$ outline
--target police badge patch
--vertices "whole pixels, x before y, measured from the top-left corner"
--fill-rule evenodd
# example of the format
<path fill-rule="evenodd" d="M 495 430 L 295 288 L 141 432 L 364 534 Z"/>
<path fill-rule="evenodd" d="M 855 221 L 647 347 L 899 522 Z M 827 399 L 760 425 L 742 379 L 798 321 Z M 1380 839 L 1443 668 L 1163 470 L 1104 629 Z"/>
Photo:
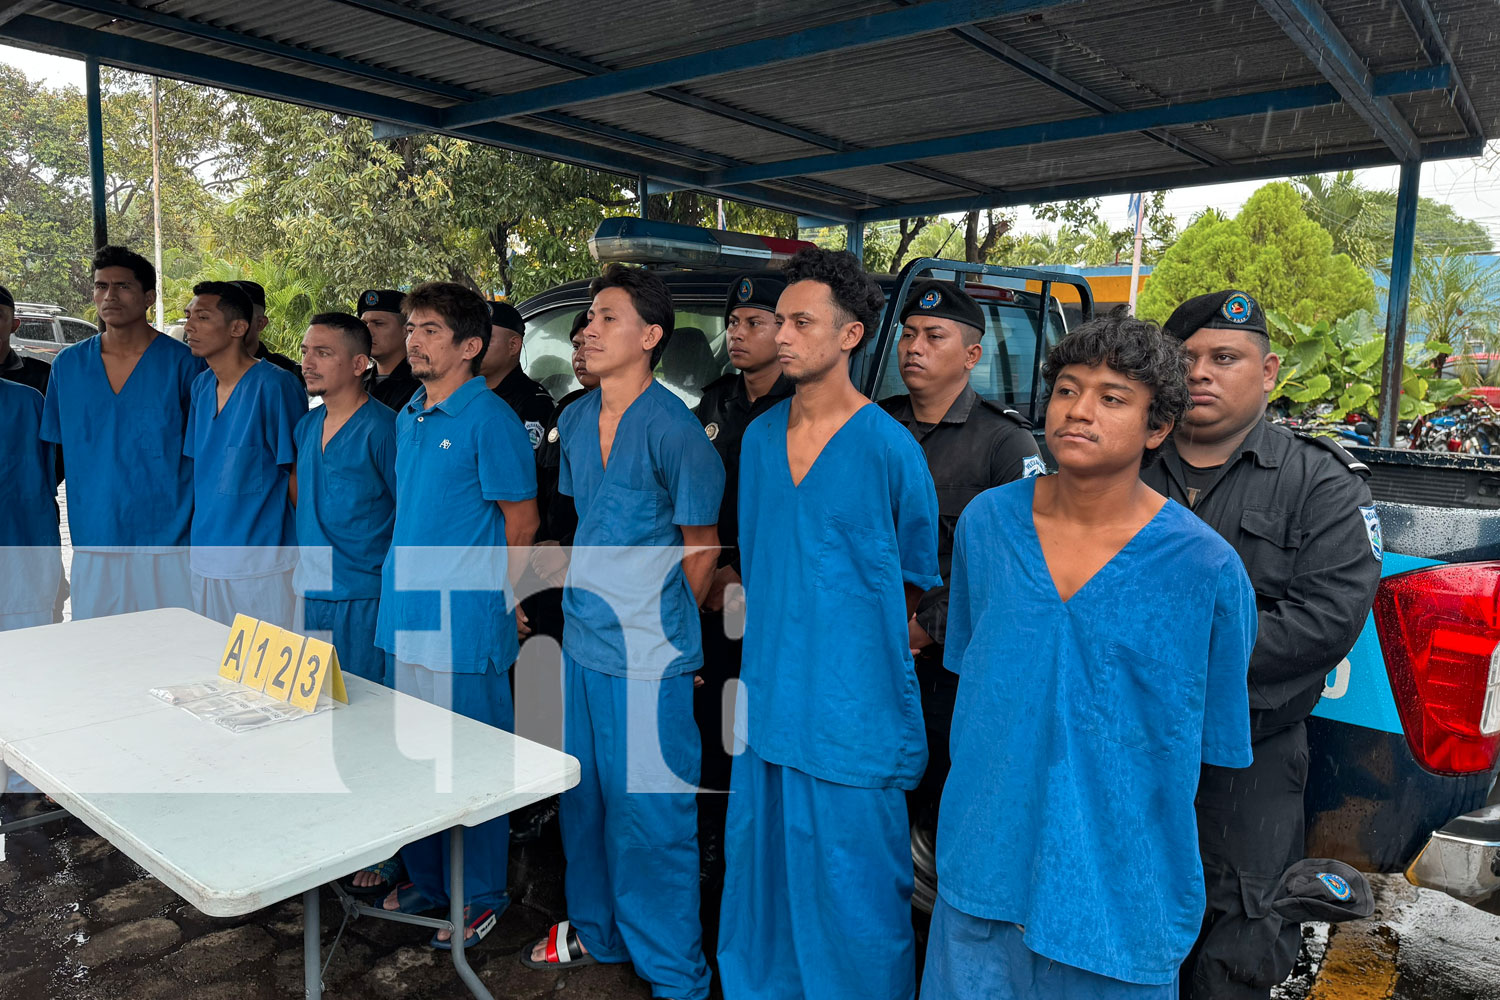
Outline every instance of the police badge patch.
<path fill-rule="evenodd" d="M 1252 314 L 1253 302 L 1244 293 L 1235 293 L 1227 299 L 1221 309 L 1221 315 L 1233 323 L 1240 324 L 1246 323 Z"/>
<path fill-rule="evenodd" d="M 366 305 L 376 305 L 380 299 L 378 294 L 374 289 L 366 292 L 364 299 Z"/>
<path fill-rule="evenodd" d="M 525 421 L 524 425 L 533 450 L 539 447 L 544 433 L 541 423 L 534 421 Z"/>
<path fill-rule="evenodd" d="M 1039 477 L 1045 475 L 1045 466 L 1041 457 L 1037 455 L 1028 455 L 1023 459 L 1022 478 L 1030 478 Z"/>
<path fill-rule="evenodd" d="M 720 430 L 719 425 L 715 422 L 709 422 L 704 428 L 707 438 L 711 442 L 716 440 Z"/>
<path fill-rule="evenodd" d="M 738 286 L 736 294 L 739 301 L 744 302 L 749 300 L 753 292 L 753 286 L 751 281 L 748 277 L 741 280 Z"/>
<path fill-rule="evenodd" d="M 1353 894 L 1352 890 L 1345 879 L 1335 874 L 1329 873 L 1321 873 L 1316 876 L 1327 888 L 1337 901 L 1347 902 L 1352 898 Z"/>
<path fill-rule="evenodd" d="M 559 429 L 555 426 L 547 433 L 547 441 L 554 444 L 559 440 L 560 434 Z"/>
<path fill-rule="evenodd" d="M 1383 541 L 1381 524 L 1375 506 L 1372 504 L 1359 506 L 1359 510 L 1362 515 L 1374 558 L 1379 562 L 1383 560 Z"/>
<path fill-rule="evenodd" d="M 918 303 L 921 308 L 930 310 L 936 307 L 941 301 L 941 295 L 936 289 L 929 289 L 921 298 Z"/>

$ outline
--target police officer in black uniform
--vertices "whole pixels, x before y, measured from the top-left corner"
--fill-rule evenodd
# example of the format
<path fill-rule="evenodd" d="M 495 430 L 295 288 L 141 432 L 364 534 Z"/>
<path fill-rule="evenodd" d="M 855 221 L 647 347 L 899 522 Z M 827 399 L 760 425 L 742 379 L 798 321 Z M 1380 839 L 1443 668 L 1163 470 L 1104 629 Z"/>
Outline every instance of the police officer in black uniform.
<path fill-rule="evenodd" d="M 365 321 L 371 332 L 374 365 L 369 371 L 368 391 L 377 400 L 394 411 L 400 412 L 422 383 L 412 374 L 405 350 L 405 330 L 406 318 L 402 308 L 405 293 L 392 289 L 367 289 L 361 293 L 355 308 L 355 314 Z"/>
<path fill-rule="evenodd" d="M 909 429 L 922 447 L 937 490 L 939 510 L 939 564 L 944 581 L 949 578 L 954 537 L 959 516 L 971 500 L 986 489 L 1045 471 L 1029 421 L 1016 411 L 980 396 L 969 385 L 970 374 L 983 355 L 980 339 L 987 325 L 984 311 L 973 298 L 951 281 L 926 280 L 915 283 L 901 310 L 902 330 L 896 346 L 901 377 L 910 393 L 881 400 L 879 405 Z M 920 785 L 909 797 L 909 812 L 918 829 L 934 835 L 940 794 L 949 769 L 949 733 L 959 675 L 943 668 L 942 650 L 948 607 L 947 584 L 924 593 L 909 624 L 909 640 L 915 656 L 929 746 L 929 764 Z"/>
<path fill-rule="evenodd" d="M 741 651 L 740 628 L 726 628 L 726 592 L 733 606 L 733 590 L 740 582 L 737 508 L 740 450 L 748 423 L 793 392 L 793 385 L 783 376 L 777 358 L 775 308 L 786 283 L 778 275 L 759 273 L 741 275 L 732 282 L 725 306 L 726 343 L 729 360 L 738 371 L 723 375 L 708 385 L 694 410 L 724 465 L 726 482 L 717 525 L 722 546 L 715 575 L 704 605 L 702 632 L 704 663 L 695 692 L 695 713 L 703 739 L 702 788 L 727 791 L 732 758 L 723 750 L 723 686 L 739 674 Z M 722 812 L 722 794 L 703 804 L 712 813 Z M 732 606 L 728 618 L 737 617 Z"/>
<path fill-rule="evenodd" d="M 492 300 L 489 304 L 491 316 L 492 334 L 490 343 L 481 361 L 480 374 L 485 377 L 487 385 L 511 407 L 525 427 L 534 452 L 539 449 L 555 408 L 553 399 L 545 389 L 522 370 L 520 360 L 525 328 L 525 323 L 518 310 L 508 302 Z"/>
<path fill-rule="evenodd" d="M 15 316 L 15 304 L 12 294 L 4 286 L 0 286 L 0 353 L 0 378 L 13 382 L 29 386 L 45 396 L 50 378 L 50 364 L 36 358 L 22 356 L 11 347 L 10 339 L 21 323 Z"/>
<path fill-rule="evenodd" d="M 1382 554 L 1378 519 L 1365 480 L 1369 470 L 1328 438 L 1298 434 L 1264 420 L 1267 401 L 1279 373 L 1279 359 L 1269 348 L 1264 312 L 1251 295 L 1233 289 L 1200 296 L 1180 304 L 1163 329 L 1183 341 L 1190 364 L 1189 388 L 1193 404 L 1142 479 L 1151 487 L 1192 509 L 1237 549 L 1257 594 L 1258 634 L 1248 671 L 1254 763 L 1246 770 L 1203 765 L 1196 807 L 1208 902 L 1203 930 L 1180 975 L 1182 995 L 1193 1000 L 1263 1000 L 1290 973 L 1301 941 L 1299 924 L 1269 918 L 1279 879 L 1304 853 L 1304 789 L 1309 763 L 1304 721 L 1320 697 L 1327 675 L 1351 650 L 1372 605 Z"/>
<path fill-rule="evenodd" d="M 588 392 L 598 388 L 599 380 L 587 372 L 582 349 L 582 332 L 588 323 L 588 310 L 584 309 L 574 317 L 569 336 L 573 349 L 571 364 L 580 387 L 564 395 L 557 403 L 545 429 L 542 443 L 537 450 L 538 504 L 541 511 L 541 527 L 537 536 L 538 542 L 555 541 L 564 546 L 571 546 L 577 525 L 577 514 L 571 497 L 558 491 L 561 448 L 558 423 L 564 410 Z"/>
<path fill-rule="evenodd" d="M 265 290 L 259 283 L 249 280 L 236 280 L 231 283 L 242 290 L 251 301 L 254 313 L 244 345 L 254 358 L 266 361 L 294 375 L 305 388 L 305 382 L 300 363 L 285 355 L 269 350 L 259 337 L 268 324 Z"/>

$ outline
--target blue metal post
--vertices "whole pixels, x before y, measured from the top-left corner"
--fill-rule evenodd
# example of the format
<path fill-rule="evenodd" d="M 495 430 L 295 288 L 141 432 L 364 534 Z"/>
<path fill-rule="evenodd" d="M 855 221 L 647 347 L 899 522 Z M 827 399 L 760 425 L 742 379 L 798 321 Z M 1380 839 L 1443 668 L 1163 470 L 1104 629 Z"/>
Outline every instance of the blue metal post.
<path fill-rule="evenodd" d="M 102 104 L 100 85 L 100 67 L 97 58 L 88 58 L 85 62 L 88 141 L 94 241 L 96 250 L 108 243 L 106 208 L 106 183 L 103 157 Z"/>
<path fill-rule="evenodd" d="M 639 217 L 643 219 L 649 219 L 649 182 L 646 174 L 640 174 L 637 180 L 638 203 Z"/>
<path fill-rule="evenodd" d="M 850 223 L 847 227 L 846 249 L 858 259 L 863 262 L 864 229 L 862 224 L 856 223 Z"/>
<path fill-rule="evenodd" d="M 1408 304 L 1411 282 L 1420 180 L 1421 160 L 1401 164 L 1387 312 L 1386 340 L 1381 369 L 1382 382 L 1379 400 L 1379 446 L 1394 448 L 1403 377 Z"/>

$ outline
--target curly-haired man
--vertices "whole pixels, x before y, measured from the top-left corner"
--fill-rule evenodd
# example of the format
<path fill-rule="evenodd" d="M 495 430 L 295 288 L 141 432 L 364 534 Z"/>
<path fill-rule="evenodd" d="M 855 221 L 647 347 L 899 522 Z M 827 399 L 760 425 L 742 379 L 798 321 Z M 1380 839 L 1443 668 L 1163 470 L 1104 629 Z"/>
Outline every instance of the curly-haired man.
<path fill-rule="evenodd" d="M 952 769 L 943 794 L 938 837 L 939 896 L 934 912 L 923 984 L 923 999 L 1087 997 L 1099 1000 L 1175 1000 L 1177 970 L 1196 936 L 1205 901 L 1193 803 L 1201 762 L 1240 768 L 1251 763 L 1246 671 L 1257 628 L 1254 592 L 1234 550 L 1186 509 L 1144 485 L 1139 477 L 1189 405 L 1183 351 L 1153 325 L 1118 313 L 1088 322 L 1053 348 L 1042 371 L 1050 390 L 1044 432 L 1059 473 L 990 489 L 970 504 L 959 522 L 953 558 L 945 665 L 960 676 L 952 728 Z"/>
<path fill-rule="evenodd" d="M 884 295 L 851 255 L 809 248 L 790 260 L 776 310 L 778 361 L 796 391 L 751 423 L 742 442 L 739 541 L 747 611 L 741 680 L 744 688 L 735 734 L 746 746 L 733 763 L 725 842 L 727 867 L 718 953 L 725 997 L 905 1000 L 915 995 L 915 949 L 909 904 L 913 879 L 904 791 L 916 787 L 928 759 L 923 719 L 906 624 L 921 593 L 938 585 L 936 492 L 922 450 L 903 426 L 858 392 L 849 378 L 849 355 L 877 328 Z"/>

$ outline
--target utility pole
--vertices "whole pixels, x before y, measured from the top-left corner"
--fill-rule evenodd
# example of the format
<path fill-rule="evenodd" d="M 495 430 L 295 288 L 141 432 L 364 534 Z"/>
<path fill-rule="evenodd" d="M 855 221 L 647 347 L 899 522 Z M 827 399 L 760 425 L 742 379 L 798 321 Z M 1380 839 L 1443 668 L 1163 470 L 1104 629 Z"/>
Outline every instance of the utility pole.
<path fill-rule="evenodd" d="M 1129 308 L 1131 315 L 1135 315 L 1142 258 L 1144 199 L 1143 194 L 1136 194 L 1133 199 L 1136 211 L 1134 221 L 1135 233 L 1132 269 L 1129 292 Z"/>
<path fill-rule="evenodd" d="M 152 77 L 151 129 L 152 157 L 152 194 L 155 249 L 154 258 L 156 277 L 156 326 L 159 330 L 165 327 L 165 313 L 160 188 L 161 184 L 159 134 L 159 77 Z"/>

